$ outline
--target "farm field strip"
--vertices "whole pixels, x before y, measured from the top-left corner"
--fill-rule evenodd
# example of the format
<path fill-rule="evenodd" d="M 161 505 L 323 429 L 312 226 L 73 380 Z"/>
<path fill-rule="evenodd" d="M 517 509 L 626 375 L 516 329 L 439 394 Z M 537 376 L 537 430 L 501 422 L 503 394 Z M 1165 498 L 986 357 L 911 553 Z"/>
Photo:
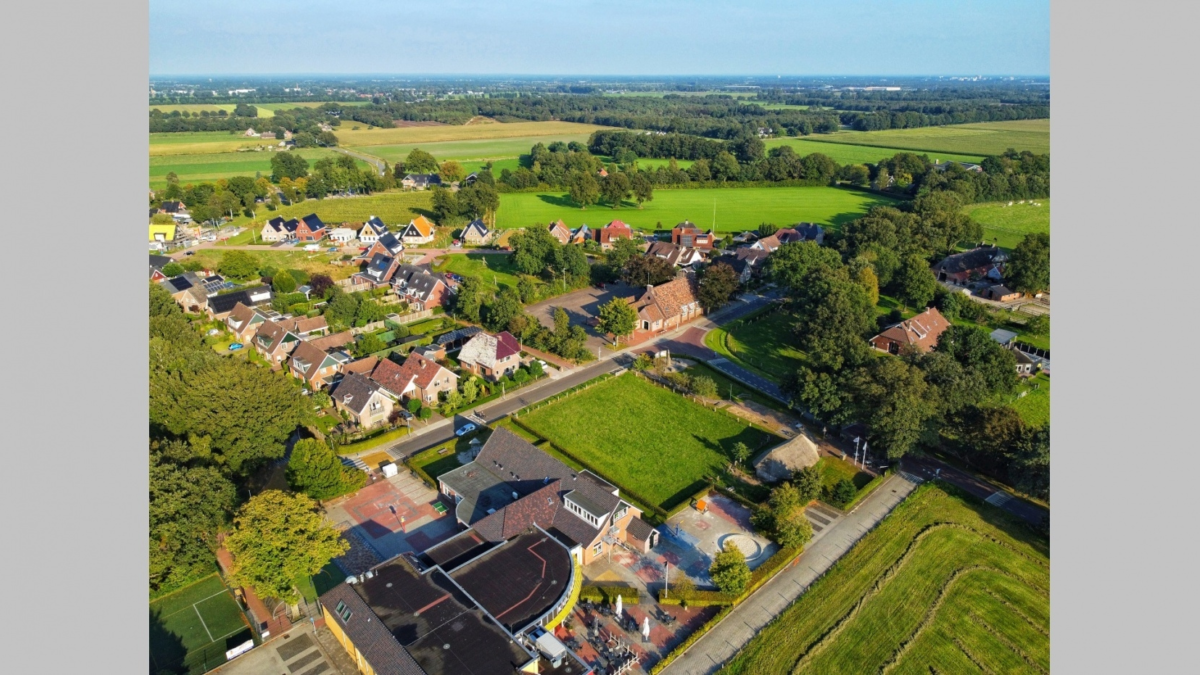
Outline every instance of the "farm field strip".
<path fill-rule="evenodd" d="M 219 104 L 152 104 L 148 105 L 148 112 L 157 109 L 166 114 L 177 111 L 182 112 L 197 113 L 205 111 L 212 113 L 222 111 L 232 114 L 237 105 L 233 103 Z M 322 105 L 326 102 L 289 102 L 287 103 L 249 103 L 258 109 L 258 118 L 272 118 L 276 111 L 298 108 L 314 108 Z M 368 102 L 337 102 L 343 106 L 366 105 Z"/>
<path fill-rule="evenodd" d="M 549 122 L 527 122 L 468 125 L 450 125 L 423 127 L 402 127 L 353 131 L 345 128 L 348 122 L 334 132 L 342 145 L 349 147 L 427 143 L 449 141 L 460 141 L 566 135 L 589 135 L 594 131 L 607 128 L 602 126 L 553 121 Z"/>
<path fill-rule="evenodd" d="M 768 151 L 774 147 L 789 146 L 800 156 L 816 153 L 824 154 L 839 164 L 873 164 L 891 157 L 897 153 L 906 151 L 887 148 L 876 148 L 870 146 L 828 142 L 820 140 L 811 140 L 816 137 L 806 137 L 802 138 L 786 138 L 768 139 L 764 142 Z M 978 164 L 983 159 L 983 155 L 942 153 L 937 158 L 942 161 L 958 161 Z"/>
<path fill-rule="evenodd" d="M 356 145 L 350 149 L 374 155 L 392 163 L 403 160 L 414 149 L 418 148 L 432 154 L 438 161 L 453 160 L 490 160 L 515 158 L 529 154 L 531 148 L 537 143 L 549 144 L 556 141 L 567 143 L 574 141 L 586 144 L 590 135 L 590 133 L 559 133 L 543 135 L 530 135 L 507 138 L 487 138 L 471 140 L 456 140 L 429 142 L 415 142 L 380 145 Z"/>
<path fill-rule="evenodd" d="M 955 153 L 979 155 L 998 155 L 1010 148 L 1042 154 L 1050 151 L 1050 119 L 982 123 L 863 132 L 855 131 L 843 131 L 811 138 L 813 142 L 890 148 L 898 150 L 931 153 Z"/>
<path fill-rule="evenodd" d="M 1028 233 L 1050 233 L 1050 198 L 1026 201 L 1022 204 L 1015 200 L 1012 206 L 1007 206 L 1008 202 L 994 202 L 975 204 L 964 207 L 964 212 L 982 225 L 985 241 L 996 244 L 1004 248 L 1013 249 Z"/>
<path fill-rule="evenodd" d="M 152 188 L 165 187 L 167 173 L 174 171 L 182 184 L 214 181 L 221 178 L 230 178 L 236 176 L 253 176 L 260 174 L 270 177 L 272 152 L 227 152 L 223 153 L 180 155 L 152 156 L 149 163 L 149 179 Z M 309 161 L 310 165 L 320 159 L 327 157 L 340 157 L 343 153 L 321 148 L 308 148 L 292 151 Z M 366 162 L 356 159 L 356 164 L 361 168 L 366 169 L 372 166 Z"/>
<path fill-rule="evenodd" d="M 510 193 L 501 195 L 501 205 L 497 212 L 496 227 L 501 229 L 526 227 L 536 223 L 548 223 L 561 219 L 571 228 L 586 223 L 595 228 L 617 218 L 639 229 L 669 228 L 687 219 L 706 229 L 712 225 L 715 205 L 716 230 L 726 232 L 754 229 L 766 221 L 782 226 L 800 222 L 816 222 L 835 230 L 843 223 L 861 216 L 873 205 L 896 203 L 892 199 L 869 193 L 829 187 L 779 187 L 775 188 L 731 188 L 656 190 L 652 199 L 639 209 L 631 202 L 621 209 L 612 209 L 605 205 L 594 205 L 581 211 L 564 193 Z"/>
<path fill-rule="evenodd" d="M 960 672 L 965 663 L 968 670 L 1047 673 L 1049 669 L 1049 543 L 1013 520 L 1005 513 L 938 483 L 925 483 L 748 644 L 721 673 L 767 673 Z"/>

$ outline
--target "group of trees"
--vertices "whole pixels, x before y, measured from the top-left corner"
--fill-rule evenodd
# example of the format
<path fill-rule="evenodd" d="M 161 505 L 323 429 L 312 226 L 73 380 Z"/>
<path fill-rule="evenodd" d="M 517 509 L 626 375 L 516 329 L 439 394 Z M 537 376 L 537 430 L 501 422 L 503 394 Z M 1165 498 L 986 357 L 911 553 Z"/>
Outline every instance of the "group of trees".
<path fill-rule="evenodd" d="M 257 107 L 246 103 L 238 103 L 231 114 L 224 110 L 191 112 L 176 110 L 166 113 L 157 108 L 152 108 L 149 113 L 149 133 L 224 131 L 234 134 L 253 128 L 259 132 L 273 132 L 280 141 L 286 132 L 291 132 L 298 147 L 306 147 L 306 143 L 316 145 L 315 140 L 331 132 L 323 132 L 319 125 L 324 124 L 337 128 L 341 121 L 335 116 L 327 114 L 327 107 L 300 107 L 276 111 L 272 117 L 258 117 Z M 336 145 L 336 140 L 332 143 L 322 143 L 326 145 Z"/>
<path fill-rule="evenodd" d="M 432 191 L 432 210 L 437 221 L 444 226 L 454 226 L 479 218 L 492 221 L 500 202 L 492 174 L 487 170 L 477 174 L 478 178 L 473 184 L 461 187 L 457 192 L 441 187 L 434 187 Z"/>

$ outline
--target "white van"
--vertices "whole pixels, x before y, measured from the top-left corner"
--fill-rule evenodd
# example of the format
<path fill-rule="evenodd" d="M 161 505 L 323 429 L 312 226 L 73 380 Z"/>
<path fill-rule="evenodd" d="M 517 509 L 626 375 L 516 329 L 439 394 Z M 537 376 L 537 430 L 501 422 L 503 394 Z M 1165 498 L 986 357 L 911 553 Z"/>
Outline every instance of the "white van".
<path fill-rule="evenodd" d="M 304 247 L 305 251 L 315 252 L 320 250 L 320 244 L 309 244 Z"/>

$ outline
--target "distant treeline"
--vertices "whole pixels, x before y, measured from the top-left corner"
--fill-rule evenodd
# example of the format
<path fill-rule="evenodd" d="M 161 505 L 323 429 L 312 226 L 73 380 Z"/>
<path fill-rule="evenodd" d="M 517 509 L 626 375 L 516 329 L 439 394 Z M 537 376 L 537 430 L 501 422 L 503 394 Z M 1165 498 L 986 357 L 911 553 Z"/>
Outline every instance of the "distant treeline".
<path fill-rule="evenodd" d="M 328 104 L 318 107 L 298 107 L 293 109 L 276 111 L 273 117 L 258 117 L 256 106 L 242 103 L 237 105 L 232 115 L 224 110 L 212 111 L 174 111 L 167 113 L 153 107 L 149 113 L 149 133 L 175 132 L 228 131 L 243 132 L 251 127 L 260 132 L 273 132 L 281 139 L 285 130 L 294 133 L 307 133 L 316 136 L 322 133 L 318 125 L 325 123 L 335 127 L 341 123 L 336 114 L 341 108 L 336 104 Z"/>

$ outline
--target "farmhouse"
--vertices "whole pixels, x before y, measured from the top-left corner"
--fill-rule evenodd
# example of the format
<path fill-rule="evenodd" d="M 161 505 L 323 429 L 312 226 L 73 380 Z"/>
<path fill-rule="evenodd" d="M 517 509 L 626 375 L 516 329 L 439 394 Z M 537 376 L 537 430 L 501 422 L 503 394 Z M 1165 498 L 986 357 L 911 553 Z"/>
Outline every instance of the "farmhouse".
<path fill-rule="evenodd" d="M 638 313 L 637 323 L 629 344 L 637 344 L 673 329 L 702 315 L 703 310 L 697 298 L 698 285 L 694 274 L 688 273 L 660 286 L 648 286 L 639 298 L 629 300 Z"/>
<path fill-rule="evenodd" d="M 443 305 L 447 296 L 451 291 L 443 279 L 422 267 L 410 265 L 399 265 L 390 279 L 395 293 L 406 301 L 417 311 L 422 311 Z"/>
<path fill-rule="evenodd" d="M 331 393 L 336 409 L 347 412 L 361 427 L 368 428 L 384 423 L 394 410 L 393 401 L 383 394 L 378 385 L 360 374 L 351 373 L 346 375 L 332 387 Z"/>
<path fill-rule="evenodd" d="M 980 292 L 979 295 L 984 298 L 1000 302 L 1011 302 L 1020 299 L 1023 294 L 1012 290 L 1001 284 L 997 284 L 989 287 Z"/>
<path fill-rule="evenodd" d="M 381 236 L 388 232 L 387 228 L 383 221 L 376 216 L 372 215 L 359 231 L 358 236 L 359 241 L 364 244 L 371 245 L 377 242 Z"/>
<path fill-rule="evenodd" d="M 435 173 L 429 174 L 407 174 L 401 181 L 401 185 L 405 188 L 411 189 L 424 190 L 430 187 L 442 185 L 442 181 L 439 175 Z"/>
<path fill-rule="evenodd" d="M 582 580 L 567 546 L 536 523 L 503 542 L 486 541 L 473 531 L 465 532 L 417 556 L 400 555 L 367 571 L 354 584 L 342 583 L 319 596 L 325 623 L 363 673 L 406 675 L 511 675 L 518 673 L 545 675 L 590 675 L 593 671 L 547 629 L 553 618 L 570 610 Z"/>
<path fill-rule="evenodd" d="M 571 237 L 571 232 L 566 226 L 564 222 L 561 219 L 547 226 L 551 235 L 563 245 L 570 243 Z"/>
<path fill-rule="evenodd" d="M 900 354 L 912 349 L 922 352 L 929 352 L 935 347 L 941 334 L 951 325 L 936 308 L 930 308 L 912 318 L 889 327 L 871 339 L 870 344 L 877 350 L 892 354 Z"/>
<path fill-rule="evenodd" d="M 491 335 L 485 332 L 478 333 L 464 344 L 459 354 L 458 359 L 462 369 L 495 382 L 516 371 L 520 365 L 520 345 L 516 338 L 506 330 L 496 335 Z"/>
<path fill-rule="evenodd" d="M 1007 260 L 1007 256 L 999 247 L 988 245 L 946 257 L 932 268 L 938 281 L 961 284 L 985 277 L 998 279 L 1002 278 L 1003 265 Z"/>
<path fill-rule="evenodd" d="M 671 230 L 671 243 L 681 247 L 689 247 L 705 251 L 711 250 L 718 239 L 711 230 L 705 232 L 689 221 L 684 221 Z"/>
<path fill-rule="evenodd" d="M 647 256 L 663 259 L 673 266 L 678 267 L 692 267 L 697 264 L 704 261 L 704 253 L 700 250 L 695 248 L 682 246 L 668 242 L 653 242 L 646 251 Z"/>
<path fill-rule="evenodd" d="M 300 241 L 308 241 L 312 242 L 319 241 L 326 236 L 326 226 L 315 213 L 303 217 L 297 224 L 296 231 L 296 239 Z"/>
<path fill-rule="evenodd" d="M 656 543 L 652 529 L 640 517 L 641 511 L 622 499 L 617 488 L 589 471 L 577 472 L 506 429 L 497 427 L 473 461 L 438 477 L 440 492 L 456 500 L 455 515 L 459 523 L 468 527 L 485 541 L 503 541 L 533 526 L 543 529 L 565 545 L 583 566 L 606 554 L 611 545 L 603 540 L 608 533 L 617 541 L 645 552 Z"/>
<path fill-rule="evenodd" d="M 422 215 L 419 215 L 414 219 L 400 232 L 400 239 L 403 244 L 410 245 L 419 245 L 432 242 L 435 236 L 435 227 L 434 223 Z"/>
<path fill-rule="evenodd" d="M 790 228 L 781 229 L 769 236 L 761 238 L 749 245 L 749 248 L 765 251 L 768 253 L 775 252 L 782 244 L 812 241 L 819 245 L 824 241 L 824 230 L 821 226 L 810 223 L 800 223 Z"/>
<path fill-rule="evenodd" d="M 370 379 L 381 387 L 385 393 L 396 399 L 417 399 L 426 404 L 436 403 L 439 399 L 439 394 L 455 391 L 458 385 L 458 376 L 436 362 L 419 354 L 413 353 L 408 356 L 402 365 L 388 359 L 380 360 L 371 373 Z"/>
<path fill-rule="evenodd" d="M 470 245 L 482 245 L 488 242 L 492 234 L 481 219 L 475 219 L 466 226 L 462 231 L 461 238 L 464 243 Z"/>

